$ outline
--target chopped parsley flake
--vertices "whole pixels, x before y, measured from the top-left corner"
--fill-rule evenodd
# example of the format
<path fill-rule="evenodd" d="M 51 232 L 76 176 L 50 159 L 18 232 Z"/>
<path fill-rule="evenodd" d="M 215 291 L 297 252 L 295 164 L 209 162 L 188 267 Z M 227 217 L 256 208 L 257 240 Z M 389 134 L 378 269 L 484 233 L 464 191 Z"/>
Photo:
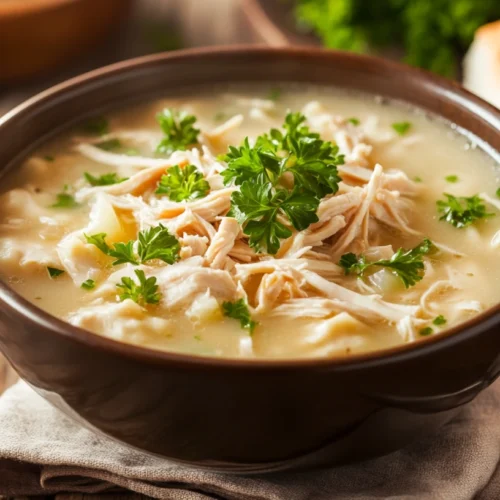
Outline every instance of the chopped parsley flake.
<path fill-rule="evenodd" d="M 95 281 L 91 279 L 88 279 L 81 284 L 81 288 L 85 289 L 86 290 L 90 290 L 94 288 L 95 288 Z"/>
<path fill-rule="evenodd" d="M 438 315 L 433 321 L 433 324 L 437 326 L 440 326 L 446 324 L 447 322 L 446 318 L 442 315 Z"/>
<path fill-rule="evenodd" d="M 104 174 L 98 177 L 97 177 L 85 171 L 84 176 L 87 182 L 92 186 L 102 186 L 111 185 L 115 184 L 120 183 L 128 179 L 129 178 L 119 178 L 116 172 Z"/>
<path fill-rule="evenodd" d="M 496 195 L 499 199 L 500 197 L 500 189 L 499 187 L 496 191 Z"/>
<path fill-rule="evenodd" d="M 347 121 L 352 124 L 356 126 L 359 126 L 361 122 L 360 121 L 359 119 L 355 117 L 352 117 L 347 120 Z"/>
<path fill-rule="evenodd" d="M 47 267 L 47 270 L 50 278 L 53 279 L 57 278 L 58 277 L 64 273 L 66 271 L 51 267 Z"/>
<path fill-rule="evenodd" d="M 115 151 L 121 148 L 122 144 L 120 140 L 115 138 L 97 143 L 96 146 L 101 149 L 105 151 Z"/>
<path fill-rule="evenodd" d="M 466 227 L 474 223 L 478 220 L 491 217 L 496 214 L 486 212 L 486 206 L 478 194 L 470 197 L 456 197 L 445 192 L 446 201 L 441 200 L 437 201 L 438 212 L 442 215 L 439 220 L 443 220 L 451 224 L 457 228 L 461 228 Z"/>
<path fill-rule="evenodd" d="M 53 162 L 55 160 L 54 156 L 48 155 L 47 155 L 42 158 L 48 162 Z"/>
<path fill-rule="evenodd" d="M 459 177 L 456 175 L 448 175 L 450 176 L 446 176 L 445 179 L 448 183 L 457 183 L 459 181 Z"/>
<path fill-rule="evenodd" d="M 122 301 L 130 299 L 141 305 L 150 304 L 158 304 L 161 298 L 161 293 L 158 292 L 158 286 L 156 283 L 156 277 L 152 277 L 146 278 L 144 271 L 140 270 L 136 270 L 134 271 L 139 281 L 138 285 L 131 277 L 124 277 L 121 279 L 121 283 L 115 286 L 123 291 L 119 295 L 119 299 Z"/>
<path fill-rule="evenodd" d="M 389 269 L 399 277 L 406 288 L 413 286 L 423 278 L 424 266 L 423 257 L 431 252 L 435 248 L 430 240 L 426 238 L 417 246 L 409 251 L 401 248 L 388 260 L 384 259 L 372 262 L 367 262 L 364 255 L 357 256 L 353 253 L 344 254 L 339 261 L 339 265 L 345 270 L 345 274 L 355 274 L 359 277 L 363 277 L 367 270 L 374 266 L 384 267 Z"/>
<path fill-rule="evenodd" d="M 139 232 L 137 244 L 134 239 L 126 243 L 121 242 L 115 243 L 111 246 L 105 241 L 106 233 L 99 233 L 92 235 L 84 235 L 88 244 L 92 244 L 105 254 L 116 259 L 112 263 L 113 266 L 126 263 L 130 263 L 134 265 L 138 265 L 154 259 L 159 259 L 171 265 L 179 259 L 180 245 L 176 237 L 170 234 L 167 228 L 160 224 L 158 226 Z M 133 248 L 137 246 L 137 254 Z"/>
<path fill-rule="evenodd" d="M 166 175 L 163 175 L 156 190 L 156 194 L 166 194 L 171 200 L 179 202 L 185 200 L 190 201 L 196 199 L 205 197 L 210 190 L 210 186 L 205 179 L 203 174 L 193 165 L 188 165 L 182 168 L 178 165 L 176 165 L 167 169 Z"/>
<path fill-rule="evenodd" d="M 420 330 L 419 333 L 422 336 L 426 336 L 430 335 L 434 333 L 433 329 L 430 327 L 425 327 Z"/>
<path fill-rule="evenodd" d="M 188 147 L 196 144 L 198 140 L 198 135 L 200 131 L 193 126 L 196 121 L 196 117 L 184 111 L 180 111 L 173 109 L 167 108 L 157 114 L 157 120 L 165 136 L 157 147 L 156 153 L 168 155 L 177 150 L 186 150 Z"/>
<path fill-rule="evenodd" d="M 421 177 L 417 176 L 416 175 L 413 179 L 415 183 L 416 182 L 419 183 L 423 181 Z"/>
<path fill-rule="evenodd" d="M 85 134 L 99 136 L 107 134 L 109 129 L 109 124 L 107 119 L 102 116 L 97 116 L 99 117 L 94 117 L 87 120 L 82 126 L 82 130 Z"/>
<path fill-rule="evenodd" d="M 56 202 L 50 208 L 75 208 L 81 206 L 76 201 L 73 195 L 67 192 L 67 186 L 65 186 L 64 191 L 56 195 Z"/>
<path fill-rule="evenodd" d="M 283 90 L 277 87 L 276 88 L 272 88 L 269 92 L 267 98 L 272 101 L 276 101 L 280 98 Z"/>
<path fill-rule="evenodd" d="M 234 302 L 227 301 L 223 303 L 223 311 L 224 315 L 229 317 L 240 321 L 241 328 L 245 328 L 249 330 L 250 335 L 252 335 L 254 330 L 258 323 L 252 320 L 248 306 L 243 298 L 238 300 Z"/>
<path fill-rule="evenodd" d="M 398 135 L 402 136 L 406 134 L 410 129 L 411 127 L 411 123 L 406 121 L 404 122 L 397 122 L 392 124 L 392 128 L 396 131 Z"/>

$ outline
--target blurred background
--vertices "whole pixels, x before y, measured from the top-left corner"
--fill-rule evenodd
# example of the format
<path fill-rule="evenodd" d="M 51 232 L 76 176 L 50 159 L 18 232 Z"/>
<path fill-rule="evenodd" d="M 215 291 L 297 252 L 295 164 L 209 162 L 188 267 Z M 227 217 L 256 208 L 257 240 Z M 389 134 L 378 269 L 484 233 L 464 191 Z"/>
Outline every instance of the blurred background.
<path fill-rule="evenodd" d="M 117 61 L 140 55 L 197 46 L 245 43 L 264 43 L 275 46 L 290 44 L 309 44 L 369 53 L 402 60 L 451 78 L 462 79 L 462 61 L 479 27 L 500 19 L 500 0 L 0 0 L 0 114 L 30 95 L 79 73 Z M 494 32 L 484 36 L 496 51 L 497 76 L 500 80 L 500 22 Z M 488 62 L 482 56 L 481 61 L 486 79 L 489 69 Z M 500 81 L 497 89 L 500 96 Z"/>

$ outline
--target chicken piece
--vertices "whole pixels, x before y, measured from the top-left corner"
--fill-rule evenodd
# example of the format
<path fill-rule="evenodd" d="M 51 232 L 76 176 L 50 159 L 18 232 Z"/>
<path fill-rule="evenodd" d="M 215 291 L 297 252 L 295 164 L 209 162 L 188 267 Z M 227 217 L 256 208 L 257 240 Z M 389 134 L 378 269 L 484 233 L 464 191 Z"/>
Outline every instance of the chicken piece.
<path fill-rule="evenodd" d="M 237 240 L 228 255 L 233 258 L 239 261 L 244 262 L 250 262 L 256 258 L 257 258 L 257 255 L 253 249 L 245 242 L 241 240 Z"/>
<path fill-rule="evenodd" d="M 401 305 L 383 301 L 379 295 L 362 295 L 327 280 L 315 273 L 304 269 L 302 273 L 308 285 L 327 297 L 335 301 L 340 306 L 340 310 L 344 310 L 356 316 L 371 318 L 376 318 L 390 322 L 396 322 L 406 315 L 415 315 L 420 308 L 419 306 Z"/>
<path fill-rule="evenodd" d="M 413 229 L 408 225 L 406 218 L 406 213 L 410 213 L 414 206 L 411 200 L 400 197 L 399 192 L 382 189 L 377 193 L 375 202 L 370 207 L 370 214 L 378 221 L 403 233 L 418 236 L 422 234 L 418 231 Z"/>
<path fill-rule="evenodd" d="M 75 231 L 64 238 L 57 244 L 57 253 L 63 267 L 70 276 L 76 285 L 79 286 L 88 279 L 98 280 L 101 276 L 103 272 L 102 270 L 105 266 L 107 257 L 93 245 L 84 242 L 82 231 Z"/>
<path fill-rule="evenodd" d="M 204 236 L 210 241 L 215 236 L 216 232 L 213 226 L 191 210 L 187 209 L 180 215 L 173 219 L 161 221 L 169 230 L 173 234 L 179 237 L 189 234 L 195 235 Z"/>
<path fill-rule="evenodd" d="M 300 273 L 294 271 L 292 267 L 286 270 L 278 270 L 263 276 L 256 294 L 256 306 L 255 311 L 258 315 L 271 310 L 276 304 L 290 299 L 306 297 L 307 293 L 301 289 L 302 281 Z"/>
<path fill-rule="evenodd" d="M 366 197 L 366 193 L 363 188 L 356 187 L 346 193 L 342 194 L 338 194 L 329 198 L 322 200 L 318 208 L 317 215 L 320 221 L 312 225 L 309 227 L 313 230 L 317 227 L 323 224 L 332 218 L 339 215 L 343 215 L 353 209 L 358 208 Z"/>
<path fill-rule="evenodd" d="M 224 268 L 226 258 L 233 247 L 236 240 L 242 231 L 236 219 L 229 217 L 224 217 L 222 220 L 216 233 L 213 237 L 205 256 L 207 262 L 212 268 L 219 269 Z"/>
<path fill-rule="evenodd" d="M 354 240 L 360 238 L 361 247 L 369 248 L 368 236 L 369 216 L 369 211 L 379 189 L 382 181 L 382 175 L 383 169 L 378 163 L 374 170 L 371 178 L 369 182 L 365 187 L 365 196 L 355 214 L 349 222 L 345 230 L 335 242 L 332 247 L 332 255 L 335 261 L 340 257 Z"/>
<path fill-rule="evenodd" d="M 200 236 L 196 234 L 189 234 L 185 233 L 179 240 L 181 246 L 180 253 L 180 257 L 183 259 L 189 258 L 195 256 L 200 256 L 204 255 L 208 247 L 209 239 L 205 236 Z"/>
<path fill-rule="evenodd" d="M 117 340 L 145 345 L 149 336 L 159 337 L 174 333 L 176 328 L 175 321 L 166 318 L 155 316 L 130 299 L 120 302 L 105 302 L 98 300 L 95 304 L 81 308 L 69 315 L 67 319 L 72 324 Z"/>
<path fill-rule="evenodd" d="M 328 220 L 322 225 L 318 227 L 318 222 L 304 231 L 303 245 L 308 246 L 321 246 L 324 240 L 328 239 L 346 226 L 346 222 L 344 216 L 338 215 L 340 216 L 335 216 Z"/>
<path fill-rule="evenodd" d="M 186 210 L 191 210 L 207 221 L 214 222 L 218 216 L 225 214 L 229 210 L 231 202 L 230 200 L 232 192 L 237 188 L 229 187 L 209 193 L 206 197 L 186 203 L 177 203 L 169 202 L 159 206 L 157 212 L 157 219 L 166 219 L 175 217 L 181 214 Z"/>
<path fill-rule="evenodd" d="M 30 271 L 44 270 L 48 267 L 60 268 L 61 264 L 60 260 L 54 247 L 46 244 L 23 241 L 17 238 L 0 238 L 0 260 L 5 268 L 9 268 L 14 272 L 20 268 L 24 268 Z"/>

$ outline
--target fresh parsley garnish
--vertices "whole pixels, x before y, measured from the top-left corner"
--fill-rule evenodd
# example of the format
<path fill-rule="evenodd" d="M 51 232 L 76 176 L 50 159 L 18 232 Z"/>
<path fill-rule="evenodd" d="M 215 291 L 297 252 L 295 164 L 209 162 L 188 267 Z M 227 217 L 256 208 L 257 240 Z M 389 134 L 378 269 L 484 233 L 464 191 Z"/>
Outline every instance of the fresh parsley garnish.
<path fill-rule="evenodd" d="M 350 117 L 352 118 L 347 119 L 348 122 L 356 126 L 359 126 L 361 122 L 360 121 L 359 119 L 355 117 Z"/>
<path fill-rule="evenodd" d="M 173 264 L 179 257 L 180 245 L 176 237 L 170 234 L 167 228 L 160 224 L 159 226 L 153 227 L 138 233 L 137 254 L 135 251 L 136 241 L 132 240 L 126 243 L 118 242 L 110 246 L 105 242 L 106 233 L 99 233 L 92 235 L 84 235 L 86 239 L 87 243 L 94 245 L 105 254 L 116 259 L 112 264 L 113 266 L 125 263 L 129 263 L 136 265 L 146 262 L 153 259 L 159 259 L 169 264 Z"/>
<path fill-rule="evenodd" d="M 97 233 L 91 236 L 84 234 L 87 243 L 95 245 L 100 250 L 107 255 L 116 259 L 112 264 L 113 266 L 125 263 L 130 263 L 136 265 L 140 263 L 134 253 L 134 245 L 135 241 L 131 240 L 126 243 L 119 242 L 113 244 L 112 248 L 105 242 L 106 233 Z"/>
<path fill-rule="evenodd" d="M 169 264 L 172 264 L 177 261 L 179 257 L 180 245 L 176 237 L 169 233 L 168 229 L 161 224 L 150 228 L 144 231 L 139 232 L 137 250 L 140 260 L 143 263 L 150 260 L 159 259 Z"/>
<path fill-rule="evenodd" d="M 162 176 L 156 191 L 157 194 L 166 194 L 171 200 L 179 202 L 185 200 L 192 200 L 205 197 L 210 190 L 210 186 L 204 177 L 202 173 L 198 171 L 194 165 L 188 165 L 182 169 L 179 165 L 167 168 L 166 175 Z"/>
<path fill-rule="evenodd" d="M 423 181 L 423 179 L 419 176 L 415 176 L 413 179 L 413 181 L 419 183 Z"/>
<path fill-rule="evenodd" d="M 500 198 L 500 189 L 499 187 L 496 191 L 496 194 L 497 198 Z"/>
<path fill-rule="evenodd" d="M 119 178 L 117 173 L 109 173 L 101 175 L 97 177 L 85 171 L 84 176 L 87 182 L 92 186 L 102 186 L 111 185 L 115 184 L 120 183 L 128 179 L 129 178 Z"/>
<path fill-rule="evenodd" d="M 68 192 L 68 187 L 69 186 L 65 185 L 63 191 L 60 193 L 56 194 L 56 202 L 50 206 L 52 208 L 75 208 L 81 206 L 76 201 L 73 195 Z"/>
<path fill-rule="evenodd" d="M 440 326 L 446 324 L 447 322 L 446 318 L 442 315 L 438 315 L 433 321 L 433 324 L 437 326 Z"/>
<path fill-rule="evenodd" d="M 120 140 L 116 138 L 115 138 L 104 141 L 102 141 L 96 144 L 96 148 L 97 147 L 105 151 L 114 151 L 121 148 L 122 144 Z"/>
<path fill-rule="evenodd" d="M 426 336 L 430 335 L 434 333 L 433 329 L 430 327 L 425 327 L 420 330 L 419 333 L 422 336 Z"/>
<path fill-rule="evenodd" d="M 135 273 L 139 281 L 138 285 L 131 277 L 123 277 L 121 280 L 121 284 L 116 284 L 117 288 L 123 290 L 119 295 L 120 300 L 123 301 L 127 299 L 130 299 L 141 305 L 150 304 L 158 304 L 161 298 L 161 293 L 158 292 L 158 286 L 156 283 L 156 277 L 152 277 L 146 278 L 145 274 L 143 270 L 134 270 Z"/>
<path fill-rule="evenodd" d="M 64 273 L 66 271 L 51 267 L 47 267 L 47 270 L 50 278 L 53 279 L 57 278 L 58 277 Z"/>
<path fill-rule="evenodd" d="M 295 189 L 290 192 L 284 189 L 274 190 L 272 184 L 253 183 L 246 180 L 241 186 L 240 190 L 233 193 L 231 199 L 231 208 L 229 215 L 235 217 L 240 225 L 244 227 L 244 233 L 250 236 L 249 245 L 258 251 L 266 251 L 271 254 L 276 254 L 280 246 L 280 240 L 291 236 L 293 232 L 278 219 L 278 215 L 286 215 L 291 224 L 299 231 L 305 229 L 311 224 L 318 221 L 316 213 L 319 203 L 319 199 L 311 193 L 307 192 L 302 193 Z"/>
<path fill-rule="evenodd" d="M 81 288 L 85 289 L 86 290 L 90 290 L 94 288 L 95 288 L 95 281 L 91 279 L 88 279 L 81 284 Z"/>
<path fill-rule="evenodd" d="M 459 181 L 459 177 L 456 175 L 450 175 L 445 177 L 446 182 L 451 183 L 457 183 Z"/>
<path fill-rule="evenodd" d="M 54 156 L 50 155 L 47 155 L 42 158 L 48 162 L 53 162 L 55 160 Z"/>
<path fill-rule="evenodd" d="M 184 111 L 180 111 L 173 109 L 167 108 L 157 114 L 157 120 L 165 136 L 157 147 L 157 153 L 168 155 L 177 150 L 184 150 L 188 147 L 197 143 L 198 137 L 200 130 L 195 128 L 196 117 Z"/>
<path fill-rule="evenodd" d="M 397 122 L 392 124 L 392 128 L 396 131 L 398 135 L 402 136 L 406 134 L 410 129 L 411 127 L 411 123 L 406 121 L 404 122 Z"/>
<path fill-rule="evenodd" d="M 270 89 L 269 94 L 268 92 L 267 98 L 272 101 L 276 101 L 280 98 L 282 93 L 282 89 L 281 89 L 277 87 Z"/>
<path fill-rule="evenodd" d="M 461 228 L 466 227 L 474 223 L 478 220 L 494 216 L 496 214 L 487 212 L 485 204 L 478 194 L 470 197 L 456 197 L 445 192 L 446 201 L 438 200 L 437 205 L 438 211 L 441 215 L 439 220 L 443 220 L 451 224 L 457 228 Z"/>
<path fill-rule="evenodd" d="M 81 127 L 83 132 L 89 135 L 93 135 L 98 136 L 104 135 L 108 132 L 109 128 L 109 124 L 107 119 L 102 116 L 97 116 L 99 117 L 94 117 L 87 120 Z"/>
<path fill-rule="evenodd" d="M 318 221 L 316 213 L 320 200 L 325 196 L 337 192 L 340 180 L 336 166 L 343 163 L 343 156 L 338 154 L 338 147 L 330 142 L 323 141 L 317 133 L 311 132 L 305 124 L 306 117 L 300 113 L 288 113 L 282 130 L 272 129 L 269 133 L 258 137 L 253 147 L 247 137 L 239 148 L 231 146 L 228 153 L 222 159 L 227 162 L 227 167 L 222 173 L 225 184 L 233 183 L 241 186 L 240 191 L 232 193 L 230 213 L 244 226 L 244 233 L 250 236 L 250 245 L 257 250 L 274 254 L 278 251 L 281 239 L 291 236 L 291 230 L 278 219 L 278 215 L 286 215 L 291 225 L 299 231 Z M 290 177 L 293 177 L 293 186 L 290 188 Z"/>
<path fill-rule="evenodd" d="M 417 246 L 409 251 L 401 248 L 389 259 L 368 262 L 363 254 L 358 257 L 352 253 L 344 254 L 339 261 L 339 265 L 344 268 L 346 274 L 355 274 L 362 277 L 368 269 L 376 266 L 388 268 L 400 278 L 406 289 L 414 285 L 423 278 L 424 267 L 423 256 L 429 254 L 434 248 L 432 242 L 426 238 Z"/>
<path fill-rule="evenodd" d="M 254 330 L 258 323 L 252 320 L 248 306 L 243 298 L 238 300 L 234 302 L 227 301 L 223 303 L 223 311 L 224 315 L 229 317 L 240 321 L 241 328 L 245 328 L 249 330 L 250 335 L 252 335 Z"/>

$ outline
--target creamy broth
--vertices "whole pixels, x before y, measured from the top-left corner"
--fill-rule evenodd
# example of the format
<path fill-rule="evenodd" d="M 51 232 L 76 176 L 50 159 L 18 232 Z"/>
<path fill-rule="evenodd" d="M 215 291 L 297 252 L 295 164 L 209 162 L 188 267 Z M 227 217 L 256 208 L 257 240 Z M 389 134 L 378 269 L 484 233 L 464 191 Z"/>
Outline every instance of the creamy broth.
<path fill-rule="evenodd" d="M 4 180 L 0 232 L 0 274 L 16 291 L 49 313 L 104 336 L 157 349 L 213 356 L 282 358 L 340 356 L 412 342 L 463 321 L 500 301 L 500 267 L 496 264 L 500 245 L 497 189 L 499 184 L 495 162 L 452 128 L 419 112 L 364 96 L 348 95 L 327 89 L 283 87 L 269 99 L 270 89 L 261 87 L 212 89 L 183 98 L 162 100 L 107 116 L 107 130 L 78 129 L 44 146 Z M 251 141 L 272 128 L 281 129 L 287 110 L 302 111 L 311 130 L 320 134 L 322 140 L 336 142 L 346 161 L 337 167 L 342 180 L 338 192 L 326 195 L 322 202 L 342 195 L 351 205 L 301 231 L 292 228 L 293 237 L 282 240 L 275 257 L 257 253 L 248 246 L 248 236 L 240 232 L 223 240 L 222 223 L 234 229 L 234 220 L 224 221 L 235 186 L 224 186 L 220 175 L 227 163 L 216 157 L 250 136 Z M 162 223 L 180 243 L 179 261 L 172 265 L 157 259 L 138 265 L 128 263 L 112 266 L 113 259 L 84 237 L 106 232 L 106 245 L 137 239 L 138 233 Z M 338 266 L 343 254 L 366 255 L 366 261 L 389 260 L 399 248 L 412 249 L 426 238 L 433 242 L 434 248 L 421 256 L 420 281 L 406 289 L 399 277 L 386 267 L 374 266 L 361 277 Z M 183 151 L 160 155 L 154 152 L 164 135 L 155 117 L 164 108 L 183 110 L 197 117 L 198 143 Z M 168 167 L 193 163 L 209 183 L 210 193 L 193 201 L 171 201 L 166 194 L 154 194 Z M 439 218 L 435 201 L 444 199 L 443 193 L 468 197 L 479 193 L 490 216 L 461 229 Z M 120 300 L 117 286 L 125 276 L 137 282 L 135 269 L 157 278 L 158 304 Z M 225 315 L 223 303 L 242 299 L 249 304 L 249 314 L 257 324 L 251 336 L 238 320 Z M 91 187 L 83 174 L 87 172 L 96 177 L 115 172 L 120 183 Z M 412 125 L 400 135 L 392 125 L 405 121 Z M 89 290 L 80 286 L 90 278 L 95 286 Z M 65 272 L 49 277 L 48 267 Z M 62 205 L 76 203 L 74 207 L 52 207 L 58 200 Z"/>

